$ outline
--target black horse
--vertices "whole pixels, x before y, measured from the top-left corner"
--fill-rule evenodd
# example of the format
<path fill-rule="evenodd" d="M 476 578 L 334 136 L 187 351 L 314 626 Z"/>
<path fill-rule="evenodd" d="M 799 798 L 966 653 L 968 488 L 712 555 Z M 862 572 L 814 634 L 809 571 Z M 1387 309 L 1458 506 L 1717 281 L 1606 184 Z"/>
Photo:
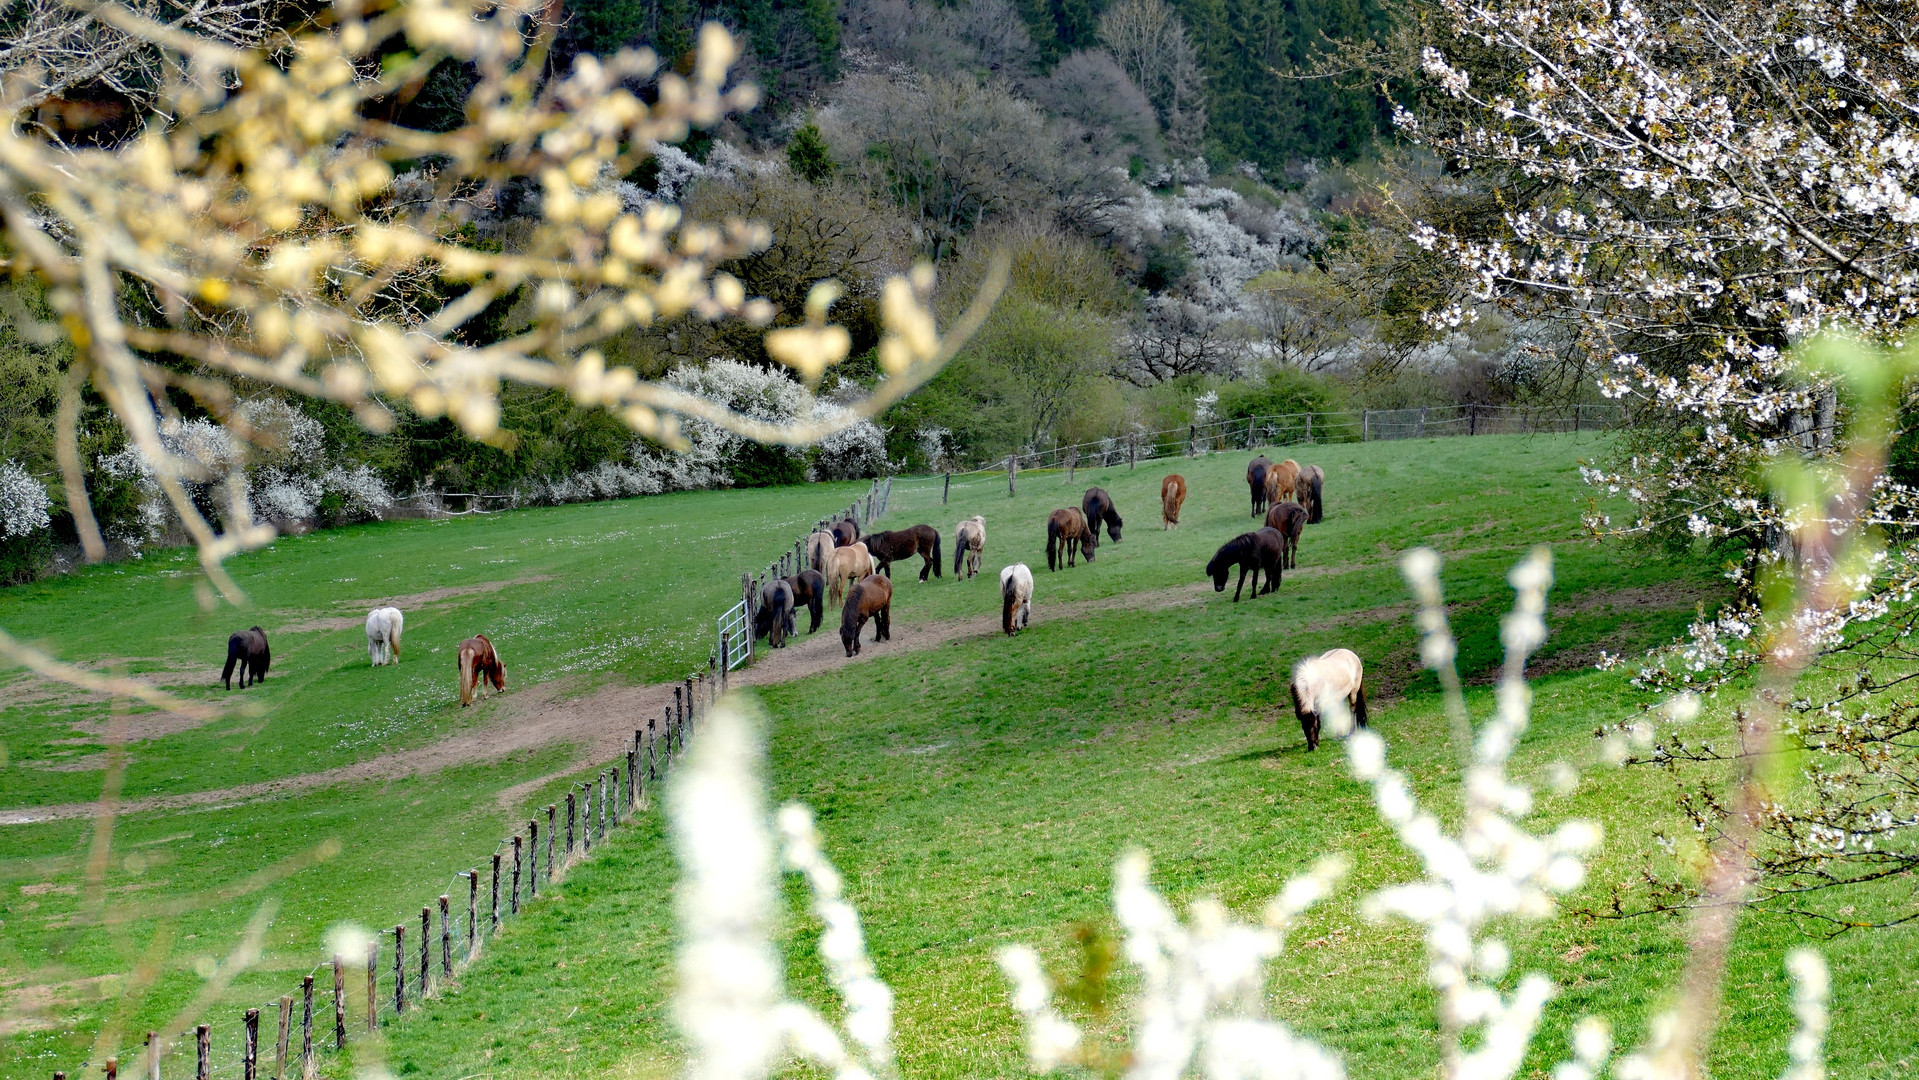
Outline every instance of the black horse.
<path fill-rule="evenodd" d="M 880 571 L 890 579 L 890 567 L 893 562 L 909 558 L 916 554 L 924 558 L 919 574 L 919 581 L 926 582 L 930 574 L 941 577 L 942 541 L 939 533 L 932 525 L 920 524 L 903 530 L 867 534 L 864 540 Z"/>
<path fill-rule="evenodd" d="M 222 674 L 222 679 L 226 689 L 230 690 L 232 677 L 237 664 L 239 668 L 243 689 L 255 682 L 263 681 L 270 665 L 270 650 L 265 632 L 256 625 L 245 631 L 232 634 L 229 639 L 227 659 Z"/>
<path fill-rule="evenodd" d="M 849 519 L 834 522 L 829 530 L 834 538 L 836 547 L 843 547 L 848 546 L 858 541 L 860 537 L 859 526 Z"/>
<path fill-rule="evenodd" d="M 810 614 L 809 634 L 816 632 L 821 624 L 826 586 L 824 576 L 816 569 L 805 569 L 799 573 L 784 579 L 792 589 L 795 607 L 805 606 Z"/>
<path fill-rule="evenodd" d="M 1252 575 L 1255 597 L 1276 589 L 1280 579 L 1284 539 L 1276 529 L 1262 528 L 1255 532 L 1243 533 L 1224 544 L 1206 566 L 1206 572 L 1213 580 L 1216 592 L 1223 592 L 1232 567 L 1237 566 L 1240 572 L 1233 602 L 1238 601 L 1249 571 Z M 1261 587 L 1259 576 L 1262 571 L 1266 574 L 1265 588 Z"/>
<path fill-rule="evenodd" d="M 1099 535 L 1102 523 L 1105 525 L 1108 539 L 1115 544 L 1120 542 L 1123 522 L 1115 507 L 1112 497 L 1102 488 L 1095 486 L 1086 492 L 1082 505 L 1082 511 L 1095 538 Z"/>
<path fill-rule="evenodd" d="M 1265 512 L 1267 503 L 1266 480 L 1267 472 L 1273 467 L 1273 463 L 1265 456 L 1261 455 L 1256 457 L 1249 463 L 1246 476 L 1250 491 L 1252 508 L 1250 517 L 1259 518 Z"/>
<path fill-rule="evenodd" d="M 782 648 L 787 635 L 794 632 L 795 595 L 792 587 L 785 578 L 775 578 L 762 584 L 754 622 L 755 637 L 767 636 L 771 648 Z"/>

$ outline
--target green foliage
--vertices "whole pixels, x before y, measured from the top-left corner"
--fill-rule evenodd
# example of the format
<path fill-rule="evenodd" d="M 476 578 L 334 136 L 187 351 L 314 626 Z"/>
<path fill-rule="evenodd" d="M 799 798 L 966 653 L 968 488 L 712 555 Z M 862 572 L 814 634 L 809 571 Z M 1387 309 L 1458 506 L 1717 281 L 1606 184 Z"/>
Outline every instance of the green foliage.
<path fill-rule="evenodd" d="M 809 122 L 798 129 L 786 149 L 787 159 L 794 173 L 814 184 L 820 184 L 831 178 L 837 166 L 817 125 Z"/>
<path fill-rule="evenodd" d="M 728 465 L 735 486 L 743 488 L 771 487 L 798 484 L 806 481 L 806 456 L 785 446 L 771 446 L 754 443 L 743 443 Z"/>
<path fill-rule="evenodd" d="M 54 419 L 57 410 L 62 373 L 71 357 L 71 345 L 63 339 L 57 344 L 42 345 L 23 338 L 14 325 L 12 311 L 36 320 L 52 317 L 32 284 L 8 283 L 0 286 L 5 293 L 0 311 L 0 461 L 14 460 L 36 476 L 45 476 L 54 469 Z"/>
<path fill-rule="evenodd" d="M 12 585 L 32 581 L 52 557 L 53 538 L 49 531 L 43 529 L 22 537 L 0 537 L 0 584 Z"/>
<path fill-rule="evenodd" d="M 1262 380 L 1227 383 L 1220 388 L 1217 415 L 1223 419 L 1245 419 L 1253 417 L 1308 413 L 1323 415 L 1339 411 L 1345 406 L 1341 386 L 1329 377 L 1288 368 L 1269 369 Z"/>

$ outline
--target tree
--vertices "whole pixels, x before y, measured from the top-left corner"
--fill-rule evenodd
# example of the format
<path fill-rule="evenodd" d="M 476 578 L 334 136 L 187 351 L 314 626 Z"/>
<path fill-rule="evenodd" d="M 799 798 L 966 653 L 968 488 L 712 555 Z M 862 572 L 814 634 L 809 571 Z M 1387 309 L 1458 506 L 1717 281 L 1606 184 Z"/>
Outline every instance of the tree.
<path fill-rule="evenodd" d="M 1120 0 L 1107 8 L 1100 18 L 1098 37 L 1136 84 L 1143 89 L 1155 107 L 1169 144 L 1180 154 L 1190 156 L 1198 152 L 1205 135 L 1206 109 L 1203 92 L 1204 74 L 1180 16 L 1162 0 Z"/>
<path fill-rule="evenodd" d="M 815 185 L 822 184 L 831 178 L 838 166 L 816 124 L 808 123 L 798 129 L 786 149 L 788 163 L 795 174 Z"/>

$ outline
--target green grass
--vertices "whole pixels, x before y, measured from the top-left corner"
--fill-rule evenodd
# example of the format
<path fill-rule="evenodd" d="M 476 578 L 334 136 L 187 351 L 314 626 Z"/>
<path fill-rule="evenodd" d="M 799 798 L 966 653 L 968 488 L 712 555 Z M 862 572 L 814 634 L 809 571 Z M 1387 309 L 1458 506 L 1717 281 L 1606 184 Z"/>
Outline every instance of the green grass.
<path fill-rule="evenodd" d="M 1633 651 L 1677 633 L 1715 586 L 1708 561 L 1650 561 L 1581 538 L 1575 458 L 1597 448 L 1565 437 L 1375 444 L 1314 450 L 1329 474 L 1327 523 L 1309 529 L 1298 573 L 1276 595 L 1237 605 L 1210 593 L 1201 605 L 1049 617 L 1049 602 L 1193 585 L 1213 547 L 1247 525 L 1242 455 L 1176 464 L 1193 486 L 1181 532 L 1157 531 L 1157 487 L 1168 466 L 1021 477 L 1019 498 L 1006 498 L 1003 478 L 962 488 L 941 508 L 937 483 L 896 486 L 890 525 L 987 516 L 989 571 L 1017 559 L 1039 568 L 1034 629 L 1014 639 L 985 637 L 876 660 L 764 691 L 775 797 L 810 802 L 864 921 L 876 966 L 898 995 L 898 1039 L 904 1076 L 947 1077 L 1021 1074 L 1018 1026 L 991 955 L 1003 943 L 1027 941 L 1066 966 L 1076 925 L 1109 925 L 1111 866 L 1131 846 L 1153 854 L 1155 881 L 1181 904 L 1208 893 L 1248 916 L 1289 876 L 1330 850 L 1354 855 L 1353 878 L 1307 919 L 1273 970 L 1272 1011 L 1345 1054 L 1352 1075 L 1423 1075 L 1434 1069 L 1433 1009 L 1415 932 L 1358 918 L 1359 895 L 1414 871 L 1333 748 L 1309 756 L 1285 699 L 1285 677 L 1297 656 L 1340 643 L 1362 652 L 1383 689 L 1374 720 L 1422 795 L 1443 813 L 1456 804 L 1455 754 L 1430 676 L 1418 671 L 1395 555 L 1424 542 L 1447 555 L 1446 580 L 1475 715 L 1486 715 L 1507 571 L 1532 543 L 1551 541 L 1557 569 L 1551 641 L 1536 664 L 1536 720 L 1515 760 L 1515 773 L 1541 787 L 1540 820 L 1592 816 L 1609 838 L 1576 905 L 1594 903 L 1649 862 L 1667 868 L 1649 833 L 1673 822 L 1671 781 L 1659 773 L 1597 766 L 1592 728 L 1631 715 L 1637 700 L 1621 676 L 1589 670 L 1598 650 Z M 669 1012 L 673 865 L 657 814 L 651 814 L 503 936 L 469 977 L 391 1033 L 382 1051 L 395 1071 L 440 1076 L 670 1073 L 677 1049 Z M 1538 1076 L 1559 1057 L 1569 1025 L 1589 1011 L 1614 1018 L 1622 1044 L 1638 1045 L 1683 961 L 1680 927 L 1670 920 L 1586 921 L 1572 917 L 1512 928 L 1516 972 L 1543 970 L 1561 985 L 1530 1068 Z M 1825 947 L 1835 969 L 1832 1074 L 1843 1077 L 1904 1076 L 1919 1047 L 1906 1015 L 1919 983 L 1912 932 L 1846 937 Z M 1738 938 L 1713 1065 L 1716 1076 L 1777 1076 L 1791 1019 L 1781 957 L 1803 939 L 1782 922 L 1747 920 Z M 1112 490 L 1131 527 L 1091 565 L 1049 574 L 1043 567 L 1043 517 L 1097 481 Z M 991 583 L 915 582 L 896 572 L 895 620 L 997 616 Z M 796 992 L 832 1011 L 812 947 L 815 931 L 794 894 L 785 947 Z M 1552 795 L 1543 779 L 1560 759 L 1588 768 L 1577 792 Z"/>

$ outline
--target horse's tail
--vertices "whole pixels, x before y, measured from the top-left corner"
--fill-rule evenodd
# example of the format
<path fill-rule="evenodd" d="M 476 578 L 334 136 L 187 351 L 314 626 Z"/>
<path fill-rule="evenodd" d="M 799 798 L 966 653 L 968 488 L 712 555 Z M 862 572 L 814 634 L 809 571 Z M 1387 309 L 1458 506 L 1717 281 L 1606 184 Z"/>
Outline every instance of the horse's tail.
<path fill-rule="evenodd" d="M 1048 533 L 1046 549 L 1049 571 L 1057 570 L 1056 557 L 1059 545 L 1061 531 L 1057 521 L 1048 519 Z"/>
<path fill-rule="evenodd" d="M 403 618 L 397 618 L 390 621 L 388 625 L 388 641 L 391 653 L 396 662 L 401 652 L 401 642 L 403 630 Z"/>
<path fill-rule="evenodd" d="M 1018 604 L 1018 584 L 1014 575 L 1009 574 L 1002 583 L 1002 621 L 1003 631 L 1010 636 L 1015 632 L 1014 617 Z"/>
<path fill-rule="evenodd" d="M 477 680 L 475 669 L 476 654 L 474 650 L 462 647 L 459 652 L 458 660 L 459 672 L 459 695 L 462 707 L 472 705 Z"/>
<path fill-rule="evenodd" d="M 944 576 L 941 568 L 942 558 L 942 537 L 938 531 L 934 530 L 931 562 L 935 578 Z M 958 573 L 957 559 L 954 572 Z"/>
<path fill-rule="evenodd" d="M 956 545 L 953 571 L 957 577 L 961 573 L 962 563 L 970 546 L 970 534 L 964 531 L 958 531 L 956 535 Z"/>
<path fill-rule="evenodd" d="M 260 647 L 257 657 L 249 656 L 249 663 L 252 678 L 256 681 L 263 679 L 269 670 L 271 659 L 270 645 L 264 631 L 257 626 L 252 628 L 253 632 L 257 633 Z"/>
<path fill-rule="evenodd" d="M 230 638 L 228 654 L 221 676 L 223 683 L 228 684 L 229 690 L 231 677 L 241 656 L 243 647 L 238 640 Z"/>
<path fill-rule="evenodd" d="M 1312 477 L 1310 484 L 1310 503 L 1308 522 L 1314 524 L 1321 523 L 1323 515 L 1322 503 L 1323 487 L 1323 473 Z"/>

